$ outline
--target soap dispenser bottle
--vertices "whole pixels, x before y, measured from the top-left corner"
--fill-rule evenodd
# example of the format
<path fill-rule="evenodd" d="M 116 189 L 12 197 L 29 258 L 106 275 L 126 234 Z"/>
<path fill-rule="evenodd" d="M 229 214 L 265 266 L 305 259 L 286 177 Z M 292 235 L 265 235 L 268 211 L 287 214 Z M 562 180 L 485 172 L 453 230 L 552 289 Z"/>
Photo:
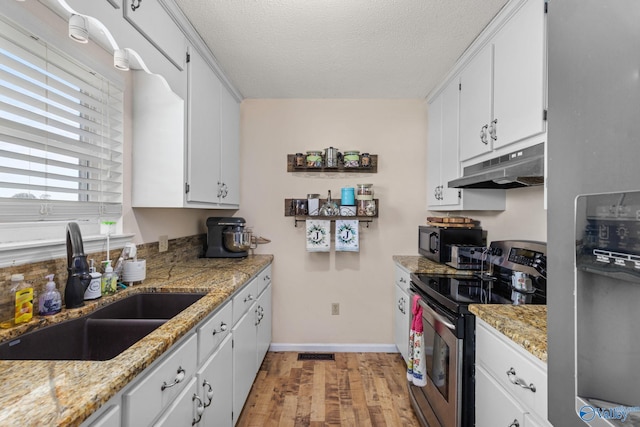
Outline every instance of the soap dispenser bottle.
<path fill-rule="evenodd" d="M 118 281 L 117 275 L 113 272 L 113 268 L 111 265 L 111 261 L 109 260 L 106 265 L 104 274 L 102 276 L 101 286 L 103 295 L 108 295 L 115 294 L 117 287 L 117 279 Z"/>
<path fill-rule="evenodd" d="M 48 280 L 45 288 L 45 292 L 39 296 L 39 315 L 50 315 L 55 314 L 60 312 L 62 307 L 62 300 L 60 292 L 56 289 L 56 285 L 53 279 L 55 274 L 51 274 L 46 276 Z"/>
<path fill-rule="evenodd" d="M 97 299 L 102 296 L 102 291 L 101 280 L 102 274 L 96 271 L 94 264 L 94 260 L 92 258 L 90 261 L 90 272 L 91 280 L 84 294 L 84 301 Z"/>

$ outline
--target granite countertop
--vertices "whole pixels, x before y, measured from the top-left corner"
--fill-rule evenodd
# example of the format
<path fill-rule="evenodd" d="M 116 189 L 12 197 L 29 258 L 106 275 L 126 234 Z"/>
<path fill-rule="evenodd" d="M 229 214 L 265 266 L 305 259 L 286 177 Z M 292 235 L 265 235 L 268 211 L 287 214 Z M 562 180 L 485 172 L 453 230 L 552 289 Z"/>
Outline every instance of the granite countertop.
<path fill-rule="evenodd" d="M 545 305 L 518 305 L 516 306 L 507 304 L 503 305 L 495 304 L 472 304 L 468 308 L 473 314 L 487 323 L 545 363 L 547 362 L 547 310 Z"/>
<path fill-rule="evenodd" d="M 114 300 L 137 293 L 146 292 L 206 292 L 207 295 L 116 357 L 106 361 L 0 361 L 0 426 L 78 426 L 216 308 L 228 299 L 230 295 L 254 277 L 273 260 L 273 255 L 252 255 L 241 259 L 196 259 L 148 271 L 145 281 L 109 297 L 104 297 L 81 308 L 61 311 L 58 315 L 43 317 L 37 316 L 28 324 L 5 330 L 0 330 L 0 341 L 10 340 L 30 330 L 50 324 L 82 316 Z M 55 343 L 42 343 L 49 346 Z"/>
<path fill-rule="evenodd" d="M 411 273 L 424 273 L 431 274 L 454 275 L 472 275 L 476 271 L 468 270 L 458 270 L 441 263 L 436 262 L 422 256 L 394 255 L 392 260 L 403 267 Z"/>

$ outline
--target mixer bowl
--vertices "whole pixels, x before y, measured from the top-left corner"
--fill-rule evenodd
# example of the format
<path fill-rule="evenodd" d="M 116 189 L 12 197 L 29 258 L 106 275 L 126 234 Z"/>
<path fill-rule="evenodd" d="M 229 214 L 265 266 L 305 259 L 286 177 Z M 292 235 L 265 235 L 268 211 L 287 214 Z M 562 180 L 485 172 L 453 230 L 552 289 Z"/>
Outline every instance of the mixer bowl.
<path fill-rule="evenodd" d="M 251 244 L 252 236 L 252 232 L 246 230 L 242 231 L 238 230 L 228 230 L 223 232 L 223 237 L 224 245 L 227 250 L 231 252 L 242 252 L 246 251 L 250 248 Z"/>

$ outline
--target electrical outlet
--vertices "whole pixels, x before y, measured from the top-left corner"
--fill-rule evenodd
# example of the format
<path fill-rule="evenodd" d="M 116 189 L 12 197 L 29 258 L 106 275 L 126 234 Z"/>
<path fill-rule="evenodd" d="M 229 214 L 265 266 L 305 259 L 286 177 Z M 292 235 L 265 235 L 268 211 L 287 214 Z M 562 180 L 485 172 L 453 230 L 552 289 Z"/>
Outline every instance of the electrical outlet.
<path fill-rule="evenodd" d="M 168 251 L 168 236 L 166 235 L 162 235 L 160 236 L 159 237 L 159 252 L 164 252 Z"/>
<path fill-rule="evenodd" d="M 333 315 L 337 315 L 341 314 L 339 312 L 340 310 L 339 303 L 332 303 L 331 306 L 331 314 Z"/>

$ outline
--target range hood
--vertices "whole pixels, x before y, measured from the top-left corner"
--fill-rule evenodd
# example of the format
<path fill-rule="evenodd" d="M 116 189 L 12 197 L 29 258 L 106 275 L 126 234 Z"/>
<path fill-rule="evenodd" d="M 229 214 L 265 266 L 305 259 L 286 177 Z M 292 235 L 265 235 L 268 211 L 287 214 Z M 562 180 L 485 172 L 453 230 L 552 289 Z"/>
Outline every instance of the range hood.
<path fill-rule="evenodd" d="M 542 185 L 544 181 L 544 142 L 534 146 L 497 157 L 464 168 L 462 177 L 448 182 L 448 188 L 504 189 L 538 185 Z"/>

